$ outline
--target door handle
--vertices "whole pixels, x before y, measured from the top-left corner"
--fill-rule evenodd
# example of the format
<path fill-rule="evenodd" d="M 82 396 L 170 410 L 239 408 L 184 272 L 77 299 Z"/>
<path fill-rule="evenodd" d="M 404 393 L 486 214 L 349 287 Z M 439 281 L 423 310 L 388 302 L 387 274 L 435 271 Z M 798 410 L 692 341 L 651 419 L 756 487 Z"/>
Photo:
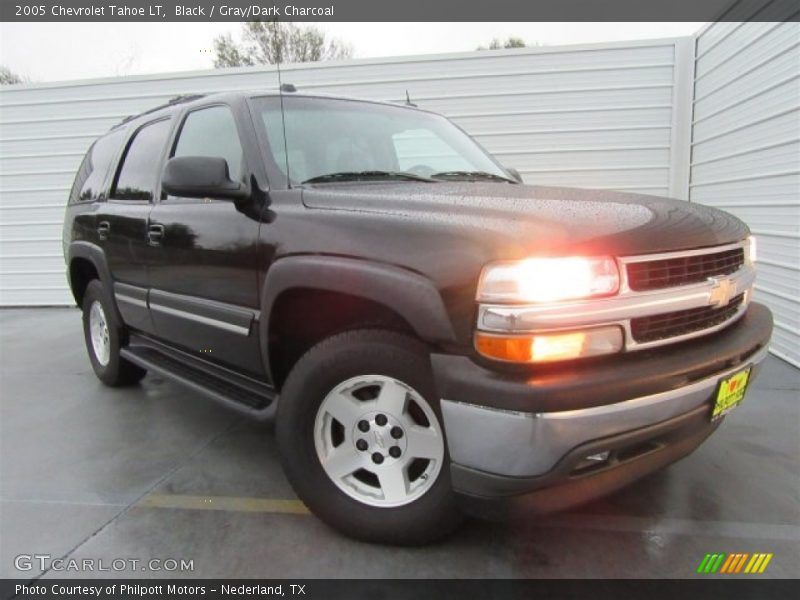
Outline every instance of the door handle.
<path fill-rule="evenodd" d="M 163 239 L 165 231 L 165 227 L 160 224 L 151 224 L 148 229 L 148 243 L 151 245 L 156 246 L 160 245 L 162 239 Z"/>
<path fill-rule="evenodd" d="M 110 223 L 107 221 L 101 221 L 97 227 L 98 238 L 101 240 L 107 240 L 110 232 Z"/>

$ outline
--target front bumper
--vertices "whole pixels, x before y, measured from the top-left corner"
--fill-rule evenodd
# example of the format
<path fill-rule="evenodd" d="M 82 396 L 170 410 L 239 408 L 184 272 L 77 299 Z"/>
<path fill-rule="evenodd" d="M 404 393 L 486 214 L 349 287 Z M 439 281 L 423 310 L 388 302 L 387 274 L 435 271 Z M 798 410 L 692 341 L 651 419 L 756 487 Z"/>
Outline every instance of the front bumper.
<path fill-rule="evenodd" d="M 720 379 L 752 364 L 751 380 L 755 377 L 766 355 L 773 322 L 769 309 L 753 303 L 743 318 L 729 328 L 701 340 L 613 358 L 527 373 L 503 374 L 483 368 L 465 357 L 439 355 L 433 356 L 434 373 L 442 401 L 442 412 L 451 460 L 452 481 L 457 492 L 472 498 L 507 498 L 535 491 L 536 500 L 526 502 L 538 513 L 558 509 L 602 495 L 688 454 L 712 432 L 718 423 L 710 423 L 710 406 Z M 592 464 L 586 457 L 607 452 L 609 459 Z"/>

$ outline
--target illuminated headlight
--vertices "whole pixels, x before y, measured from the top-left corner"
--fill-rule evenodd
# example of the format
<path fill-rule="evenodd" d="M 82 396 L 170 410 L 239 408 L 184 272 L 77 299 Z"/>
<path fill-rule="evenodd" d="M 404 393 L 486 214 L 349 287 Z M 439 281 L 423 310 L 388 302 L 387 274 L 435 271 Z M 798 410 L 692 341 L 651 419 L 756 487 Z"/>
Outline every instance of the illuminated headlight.
<path fill-rule="evenodd" d="M 544 363 L 588 357 L 619 352 L 623 347 L 623 333 L 620 327 L 608 326 L 576 331 L 539 333 L 524 335 L 499 335 L 478 331 L 475 335 L 475 347 L 480 354 L 491 359 L 509 362 L 526 363 Z"/>
<path fill-rule="evenodd" d="M 619 288 L 619 272 L 615 259 L 608 257 L 559 257 L 555 258 L 535 258 L 491 264 L 484 268 L 480 278 L 476 299 L 481 302 L 516 303 L 542 303 L 615 294 Z"/>
<path fill-rule="evenodd" d="M 749 236 L 747 239 L 747 243 L 745 246 L 746 258 L 746 262 L 750 264 L 754 264 L 757 259 L 757 242 L 755 236 Z"/>

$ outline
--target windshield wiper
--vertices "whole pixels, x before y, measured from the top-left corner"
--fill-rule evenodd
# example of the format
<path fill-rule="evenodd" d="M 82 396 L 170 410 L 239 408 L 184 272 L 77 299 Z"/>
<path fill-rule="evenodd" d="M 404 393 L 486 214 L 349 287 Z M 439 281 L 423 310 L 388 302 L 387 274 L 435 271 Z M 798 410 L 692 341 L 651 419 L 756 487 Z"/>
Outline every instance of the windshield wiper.
<path fill-rule="evenodd" d="M 303 184 L 312 183 L 319 183 L 337 181 L 353 181 L 373 179 L 383 179 L 408 180 L 432 182 L 433 179 L 412 173 L 404 172 L 373 170 L 368 170 L 364 171 L 347 171 L 324 174 L 310 178 L 302 182 Z"/>
<path fill-rule="evenodd" d="M 430 178 L 437 179 L 458 179 L 475 180 L 479 179 L 486 180 L 501 181 L 511 183 L 519 183 L 512 179 L 483 171 L 445 171 L 443 172 L 434 173 Z"/>

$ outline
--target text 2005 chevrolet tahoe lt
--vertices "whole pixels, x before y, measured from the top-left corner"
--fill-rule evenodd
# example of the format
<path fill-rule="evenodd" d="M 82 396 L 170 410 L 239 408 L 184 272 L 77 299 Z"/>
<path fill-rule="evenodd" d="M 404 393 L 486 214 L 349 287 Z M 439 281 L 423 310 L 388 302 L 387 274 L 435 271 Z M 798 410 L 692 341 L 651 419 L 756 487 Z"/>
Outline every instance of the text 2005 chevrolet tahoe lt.
<path fill-rule="evenodd" d="M 458 127 L 439 115 L 407 106 L 301 95 L 251 94 L 183 97 L 119 124 L 94 143 L 79 169 L 65 215 L 64 248 L 72 291 L 83 312 L 86 346 L 97 377 L 110 386 L 135 383 L 152 370 L 256 417 L 275 417 L 282 464 L 298 495 L 320 519 L 350 536 L 389 543 L 426 543 L 453 530 L 465 509 L 494 512 L 553 511 L 605 494 L 690 453 L 720 424 L 721 416 L 739 402 L 765 356 L 773 322 L 766 307 L 752 302 L 755 245 L 745 224 L 727 213 L 693 203 L 636 194 L 523 185 Z"/>

